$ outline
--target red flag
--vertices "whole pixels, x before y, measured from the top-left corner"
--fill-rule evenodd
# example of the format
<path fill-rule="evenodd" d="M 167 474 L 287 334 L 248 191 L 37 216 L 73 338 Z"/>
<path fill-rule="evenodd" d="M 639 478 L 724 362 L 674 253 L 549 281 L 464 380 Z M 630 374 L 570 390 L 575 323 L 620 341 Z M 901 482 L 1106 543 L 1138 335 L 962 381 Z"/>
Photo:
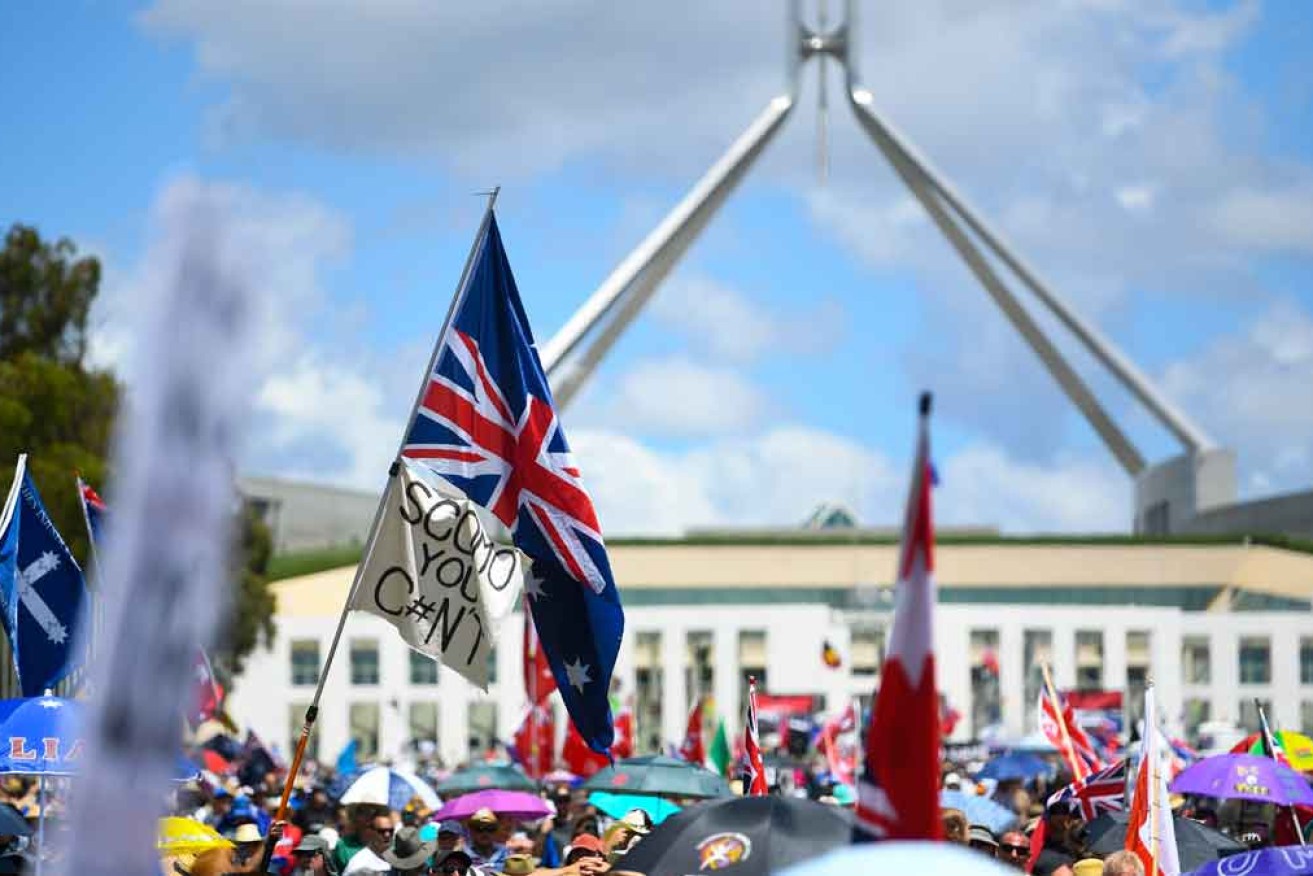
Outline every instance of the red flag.
<path fill-rule="evenodd" d="M 540 705 L 529 707 L 519 727 L 514 733 L 513 742 L 518 761 L 530 778 L 539 779 L 553 769 L 555 758 L 555 732 L 554 717 L 551 709 Z"/>
<path fill-rule="evenodd" d="M 934 541 L 931 494 L 932 479 L 929 445 L 930 395 L 921 396 L 918 441 L 902 534 L 895 612 L 884 668 L 865 742 L 867 764 L 858 785 L 855 839 L 865 840 L 873 838 L 938 840 L 942 834 L 939 809 L 940 759 L 940 721 L 932 629 L 936 594 L 933 576 Z"/>
<path fill-rule="evenodd" d="M 767 795 L 768 790 L 758 733 L 755 678 L 750 678 L 747 714 L 745 725 L 744 745 L 749 782 L 744 794 L 751 796 Z"/>
<path fill-rule="evenodd" d="M 1075 780 L 1082 780 L 1106 767 L 1097 754 L 1093 744 L 1084 730 L 1075 720 L 1071 704 L 1061 694 L 1057 694 L 1062 704 L 1061 714 L 1056 708 L 1053 699 L 1046 690 L 1042 689 L 1039 695 L 1039 726 L 1046 737 L 1061 753 Z"/>
<path fill-rule="evenodd" d="M 194 681 L 193 694 L 193 709 L 189 716 L 192 723 L 197 724 L 214 717 L 220 712 L 224 692 L 222 686 L 218 683 L 207 655 L 203 648 L 197 647 L 193 655 L 193 677 Z"/>
<path fill-rule="evenodd" d="M 615 733 L 615 741 L 612 747 L 612 754 L 617 759 L 633 757 L 635 750 L 635 723 L 633 711 L 631 704 L 627 703 L 617 711 L 614 721 Z"/>
<path fill-rule="evenodd" d="M 1144 732 L 1141 746 L 1142 754 L 1137 773 L 1124 847 L 1135 854 L 1143 865 L 1146 876 L 1178 876 L 1181 872 L 1165 774 L 1160 765 L 1160 732 L 1157 725 L 1154 689 L 1151 684 L 1145 691 L 1144 704 Z"/>
<path fill-rule="evenodd" d="M 562 750 L 562 762 L 569 771 L 586 779 L 611 764 L 607 755 L 595 752 L 586 744 L 571 719 Z"/>
<path fill-rule="evenodd" d="M 703 718 L 705 698 L 699 697 L 689 715 L 684 739 L 679 750 L 679 755 L 682 759 L 700 766 L 704 765 L 706 758 L 705 747 L 703 737 Z"/>
<path fill-rule="evenodd" d="M 527 598 L 524 607 L 524 616 L 522 666 L 526 697 L 530 703 L 542 703 L 558 688 L 545 653 L 540 645 L 537 633 L 529 608 Z"/>
<path fill-rule="evenodd" d="M 825 754 L 829 770 L 837 780 L 849 785 L 854 784 L 857 764 L 856 746 L 841 741 L 839 737 L 857 729 L 858 716 L 855 704 L 851 702 L 844 711 L 829 720 L 823 725 L 820 742 L 818 748 Z"/>

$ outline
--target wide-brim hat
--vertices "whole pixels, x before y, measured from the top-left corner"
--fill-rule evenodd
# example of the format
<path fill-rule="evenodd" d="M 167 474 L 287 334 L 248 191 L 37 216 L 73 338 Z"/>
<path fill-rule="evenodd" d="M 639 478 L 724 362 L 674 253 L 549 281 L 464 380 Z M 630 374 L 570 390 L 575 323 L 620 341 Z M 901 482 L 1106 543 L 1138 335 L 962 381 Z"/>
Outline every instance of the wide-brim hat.
<path fill-rule="evenodd" d="M 234 843 L 241 844 L 262 842 L 264 838 L 256 824 L 247 822 L 242 824 L 237 827 L 232 839 Z"/>
<path fill-rule="evenodd" d="M 403 870 L 415 869 L 425 864 L 438 848 L 437 840 L 425 841 L 421 838 L 419 829 L 412 827 L 403 827 L 394 834 L 392 846 L 380 855 L 384 860 L 395 868 Z"/>
<path fill-rule="evenodd" d="M 538 868 L 539 860 L 531 855 L 515 854 L 506 857 L 497 876 L 529 876 Z"/>

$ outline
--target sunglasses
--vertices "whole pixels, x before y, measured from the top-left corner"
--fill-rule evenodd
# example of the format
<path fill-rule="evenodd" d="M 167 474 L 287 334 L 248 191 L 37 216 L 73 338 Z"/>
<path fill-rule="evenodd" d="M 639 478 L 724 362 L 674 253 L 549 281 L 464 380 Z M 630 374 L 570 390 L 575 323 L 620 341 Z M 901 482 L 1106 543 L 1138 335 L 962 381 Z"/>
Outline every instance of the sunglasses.
<path fill-rule="evenodd" d="M 1017 845 L 1001 844 L 1000 847 L 1000 851 L 1006 854 L 1017 855 L 1028 855 L 1030 850 L 1029 847 Z"/>
<path fill-rule="evenodd" d="M 371 827 L 370 829 L 382 837 L 392 837 L 394 833 L 394 828 L 383 828 Z"/>
<path fill-rule="evenodd" d="M 438 872 L 445 874 L 464 874 L 468 872 L 468 868 L 466 866 L 456 862 L 450 862 L 444 864 L 440 867 Z"/>
<path fill-rule="evenodd" d="M 492 825 L 477 825 L 471 827 L 471 833 L 494 833 L 498 828 Z"/>

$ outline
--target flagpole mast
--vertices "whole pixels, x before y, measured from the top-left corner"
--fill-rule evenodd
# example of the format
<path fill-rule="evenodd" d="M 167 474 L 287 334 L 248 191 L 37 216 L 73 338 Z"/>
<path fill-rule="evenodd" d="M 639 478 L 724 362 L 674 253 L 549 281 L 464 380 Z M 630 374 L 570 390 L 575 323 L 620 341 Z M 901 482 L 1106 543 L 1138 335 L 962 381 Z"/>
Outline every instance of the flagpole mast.
<path fill-rule="evenodd" d="M 1073 769 L 1073 779 L 1078 781 L 1082 778 L 1077 768 L 1078 760 L 1067 728 L 1063 709 L 1052 680 L 1049 665 L 1041 662 L 1041 667 L 1047 695 L 1053 708 L 1056 721 L 1059 727 L 1068 763 Z"/>
<path fill-rule="evenodd" d="M 386 487 L 376 509 L 367 537 L 365 553 L 357 567 L 333 636 L 324 665 L 320 672 L 312 700 L 306 711 L 306 716 L 284 786 L 275 817 L 276 821 L 285 821 L 291 792 L 302 763 L 309 738 L 318 714 L 318 709 L 327 677 L 336 654 L 352 602 L 371 554 L 386 505 Z M 422 380 L 388 473 L 389 480 L 397 475 L 399 458 L 407 437 L 412 429 L 430 377 L 441 353 L 458 309 L 468 285 L 469 276 L 492 219 L 494 206 L 501 189 L 497 186 L 487 193 L 487 202 L 482 220 L 472 245 L 451 303 Z"/>
<path fill-rule="evenodd" d="M 1158 807 L 1161 802 L 1158 795 L 1159 773 L 1157 746 L 1156 698 L 1152 715 L 1146 711 L 1145 731 L 1142 735 L 1142 758 L 1150 758 L 1149 804 L 1151 868 L 1149 876 L 1158 876 L 1159 845 L 1158 826 Z M 1147 680 L 1146 697 L 1153 696 L 1153 681 L 1151 677 Z"/>
<path fill-rule="evenodd" d="M 1253 698 L 1260 719 L 1261 729 L 1263 736 L 1263 745 L 1271 759 L 1277 760 L 1276 749 L 1277 743 L 1269 724 L 1261 702 L 1258 698 Z M 1303 828 L 1295 808 L 1292 804 L 1287 810 L 1301 847 L 1306 845 L 1303 833 Z"/>

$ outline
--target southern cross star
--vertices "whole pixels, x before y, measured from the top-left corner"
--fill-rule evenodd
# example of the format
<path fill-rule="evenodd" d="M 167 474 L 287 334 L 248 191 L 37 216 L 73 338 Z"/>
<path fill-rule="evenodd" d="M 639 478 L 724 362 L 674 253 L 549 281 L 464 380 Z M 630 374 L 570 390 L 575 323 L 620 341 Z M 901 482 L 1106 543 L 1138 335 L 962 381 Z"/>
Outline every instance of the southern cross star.
<path fill-rule="evenodd" d="M 535 574 L 530 573 L 524 587 L 525 595 L 536 600 L 545 596 L 543 588 L 544 579 Z"/>
<path fill-rule="evenodd" d="M 569 684 L 581 693 L 583 692 L 584 686 L 592 681 L 589 674 L 590 668 L 582 662 L 581 658 L 577 658 L 572 662 L 564 665 L 567 675 Z"/>

